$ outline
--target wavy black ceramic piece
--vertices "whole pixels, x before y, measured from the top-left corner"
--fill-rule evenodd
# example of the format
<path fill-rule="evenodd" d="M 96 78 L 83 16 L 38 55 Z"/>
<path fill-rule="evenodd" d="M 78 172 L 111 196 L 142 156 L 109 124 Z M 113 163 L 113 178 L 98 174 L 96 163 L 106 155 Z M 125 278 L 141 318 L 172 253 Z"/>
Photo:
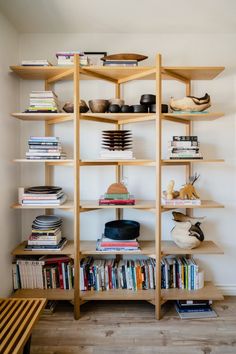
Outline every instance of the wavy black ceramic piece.
<path fill-rule="evenodd" d="M 105 237 L 115 240 L 131 240 L 136 238 L 139 237 L 140 231 L 140 225 L 138 222 L 130 220 L 113 220 L 115 221 L 108 222 L 105 224 L 105 228 L 104 233 Z"/>
<path fill-rule="evenodd" d="M 152 94 L 145 94 L 141 96 L 140 100 L 140 104 L 146 104 L 144 105 L 148 104 L 147 105 L 155 104 L 156 102 L 156 96 Z"/>
<path fill-rule="evenodd" d="M 121 113 L 132 113 L 133 111 L 132 107 L 128 105 L 124 105 L 122 106 L 121 107 Z"/>
<path fill-rule="evenodd" d="M 120 106 L 121 105 L 115 104 L 110 104 L 109 109 L 108 107 L 108 112 L 113 113 L 119 113 L 121 109 Z"/>
<path fill-rule="evenodd" d="M 148 106 L 140 104 L 141 105 L 132 105 L 133 108 L 133 112 L 136 113 L 148 113 Z"/>
<path fill-rule="evenodd" d="M 164 113 L 168 113 L 168 105 L 166 104 L 162 104 L 161 107 L 161 112 Z M 156 104 L 152 104 L 149 109 L 149 112 L 152 113 L 156 113 Z"/>

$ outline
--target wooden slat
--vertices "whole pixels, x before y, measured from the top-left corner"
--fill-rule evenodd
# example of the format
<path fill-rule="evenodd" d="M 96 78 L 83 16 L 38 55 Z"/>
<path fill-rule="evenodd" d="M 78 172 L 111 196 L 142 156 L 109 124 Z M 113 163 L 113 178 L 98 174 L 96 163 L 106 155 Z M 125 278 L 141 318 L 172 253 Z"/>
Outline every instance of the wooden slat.
<path fill-rule="evenodd" d="M 175 112 L 177 113 L 168 113 L 162 114 L 162 119 L 167 120 L 168 120 L 180 123 L 187 123 L 184 121 L 210 121 L 215 120 L 224 116 L 224 114 L 223 112 L 219 112 L 199 113 L 181 113 Z"/>
<path fill-rule="evenodd" d="M 37 67 L 29 66 L 10 66 L 10 69 L 20 77 L 20 78 L 30 80 L 43 80 L 50 79 L 54 78 L 54 82 L 56 75 L 60 80 L 65 79 L 71 79 L 72 75 L 71 68 L 58 66 Z"/>
<path fill-rule="evenodd" d="M 45 298 L 48 300 L 73 300 L 74 298 L 74 290 L 53 289 L 21 289 L 19 290 L 18 290 L 12 294 L 12 297 L 17 298 Z"/>
<path fill-rule="evenodd" d="M 186 165 L 190 163 L 216 163 L 216 164 L 225 162 L 224 159 L 163 159 L 161 162 L 161 163 L 163 166 L 180 165 Z"/>
<path fill-rule="evenodd" d="M 12 113 L 11 116 L 18 119 L 25 121 L 48 121 L 50 125 L 51 124 L 62 123 L 66 121 L 73 121 L 73 114 L 63 113 Z"/>
<path fill-rule="evenodd" d="M 13 204 L 11 207 L 11 208 L 16 209 L 57 209 L 70 210 L 74 210 L 74 203 L 71 201 L 66 201 L 66 202 L 59 206 L 44 205 L 36 206 L 22 205 L 18 203 Z"/>
<path fill-rule="evenodd" d="M 61 251 L 55 251 L 39 250 L 35 251 L 25 250 L 25 246 L 27 245 L 27 241 L 24 241 L 19 244 L 12 252 L 12 255 L 16 256 L 23 255 L 65 255 L 72 256 L 74 253 L 74 241 L 70 240 L 68 240 L 66 244 Z"/>
<path fill-rule="evenodd" d="M 80 296 L 82 300 L 135 300 L 150 300 L 148 301 L 154 300 L 154 290 L 140 290 L 134 291 L 130 290 L 118 289 L 111 289 L 107 291 L 82 291 Z"/>
<path fill-rule="evenodd" d="M 107 160 L 98 159 L 96 160 L 81 160 L 80 163 L 81 166 L 89 166 L 116 165 L 124 165 L 129 166 L 127 165 L 133 166 L 137 165 L 138 166 L 155 166 L 155 161 L 153 160 L 142 159 L 124 160 L 111 160 L 107 159 Z"/>
<path fill-rule="evenodd" d="M 171 67 L 164 66 L 162 69 L 163 75 L 165 79 L 168 79 L 168 75 L 170 80 L 171 78 L 176 79 L 176 75 L 178 75 L 187 80 L 211 80 L 217 77 L 220 73 L 224 71 L 225 67 L 220 66 L 212 67 L 197 67 L 195 66 L 191 67 L 185 66 L 187 67 Z"/>
<path fill-rule="evenodd" d="M 162 241 L 161 246 L 163 256 L 164 255 L 177 254 L 175 255 L 185 254 L 183 255 L 190 254 L 224 254 L 223 250 L 212 241 L 203 241 L 197 248 L 186 250 L 188 249 L 182 249 L 177 246 L 173 241 Z"/>
<path fill-rule="evenodd" d="M 72 166 L 74 165 L 74 161 L 73 159 L 57 160 L 39 160 L 21 159 L 14 159 L 13 162 L 22 163 L 44 163 L 49 166 Z"/>

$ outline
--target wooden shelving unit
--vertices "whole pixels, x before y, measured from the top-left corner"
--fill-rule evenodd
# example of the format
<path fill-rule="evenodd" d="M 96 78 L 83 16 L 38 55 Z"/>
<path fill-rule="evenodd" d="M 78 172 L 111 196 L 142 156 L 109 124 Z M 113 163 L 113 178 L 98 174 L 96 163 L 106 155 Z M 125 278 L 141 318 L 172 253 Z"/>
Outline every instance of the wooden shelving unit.
<path fill-rule="evenodd" d="M 138 211 L 154 212 L 155 222 L 155 230 L 154 241 L 140 241 L 141 250 L 136 252 L 118 252 L 105 254 L 139 254 L 155 258 L 158 265 L 162 256 L 170 254 L 220 254 L 224 252 L 212 241 L 204 241 L 199 248 L 192 250 L 183 250 L 179 248 L 171 241 L 162 241 L 161 226 L 162 212 L 167 212 L 173 209 L 186 208 L 188 213 L 194 208 L 223 208 L 222 204 L 212 201 L 202 201 L 201 206 L 187 206 L 177 207 L 173 205 L 161 206 L 161 185 L 162 167 L 177 165 L 186 166 L 186 179 L 191 173 L 192 165 L 196 163 L 223 163 L 223 159 L 189 160 L 172 160 L 162 159 L 161 145 L 162 141 L 162 121 L 166 120 L 182 124 L 186 127 L 186 135 L 192 135 L 192 121 L 213 121 L 220 118 L 225 114 L 218 112 L 213 112 L 194 114 L 161 113 L 162 93 L 162 80 L 174 80 L 186 85 L 186 95 L 191 95 L 191 80 L 211 80 L 218 76 L 224 69 L 224 67 L 166 67 L 162 65 L 161 55 L 157 55 L 155 66 L 145 67 L 86 67 L 80 68 L 78 55 L 75 55 L 74 67 L 27 67 L 15 66 L 9 67 L 23 80 L 44 80 L 46 90 L 50 89 L 53 84 L 62 80 L 73 80 L 74 90 L 74 113 L 40 114 L 12 113 L 12 117 L 25 121 L 42 121 L 45 125 L 45 135 L 50 135 L 53 125 L 74 121 L 74 153 L 72 159 L 57 161 L 31 161 L 17 157 L 13 162 L 20 163 L 45 163 L 45 184 L 52 184 L 51 166 L 69 166 L 74 168 L 74 199 L 56 208 L 74 212 L 74 240 L 69 242 L 61 252 L 51 252 L 55 254 L 68 255 L 74 258 L 75 268 L 75 285 L 73 290 L 49 289 L 19 290 L 13 295 L 19 297 L 44 297 L 57 300 L 74 300 L 74 311 L 76 320 L 80 315 L 80 306 L 84 301 L 95 300 L 147 300 L 155 305 L 156 318 L 161 319 L 161 304 L 167 300 L 186 299 L 222 299 L 222 296 L 214 285 L 206 283 L 204 288 L 196 291 L 191 291 L 175 289 L 161 290 L 161 278 L 160 267 L 156 267 L 156 275 L 157 285 L 155 290 L 145 290 L 133 291 L 120 289 L 100 292 L 90 291 L 80 291 L 80 258 L 89 255 L 105 255 L 104 253 L 96 251 L 96 241 L 80 241 L 80 213 L 103 209 L 114 209 L 117 219 L 122 218 L 122 209 L 131 208 Z M 79 140 L 81 120 L 113 124 L 117 129 L 121 129 L 124 124 L 152 121 L 155 123 L 156 137 L 156 160 L 139 159 L 129 160 L 81 160 L 80 155 L 80 144 Z M 80 201 L 80 169 L 84 166 L 109 166 L 115 166 L 116 182 L 122 181 L 122 166 L 143 166 L 156 168 L 156 193 L 153 201 L 146 200 L 138 201 L 135 206 L 99 206 L 97 201 Z M 81 80 L 104 80 L 114 83 L 116 98 L 120 98 L 121 85 L 134 80 L 155 80 L 156 90 L 156 102 L 157 112 L 153 114 L 128 114 L 92 113 L 80 114 L 79 110 L 80 94 L 80 84 Z M 24 241 L 13 250 L 12 255 L 33 255 L 50 254 L 50 252 L 24 252 Z M 22 206 L 16 203 L 11 208 L 18 209 L 42 209 L 38 207 Z M 42 206 L 46 213 L 50 213 L 52 207 Z"/>

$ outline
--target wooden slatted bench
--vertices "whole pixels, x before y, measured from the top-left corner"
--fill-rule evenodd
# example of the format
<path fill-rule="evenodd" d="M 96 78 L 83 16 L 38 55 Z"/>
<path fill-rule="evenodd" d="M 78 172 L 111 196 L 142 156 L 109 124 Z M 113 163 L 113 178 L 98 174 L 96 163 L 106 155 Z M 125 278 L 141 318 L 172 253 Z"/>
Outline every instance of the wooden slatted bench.
<path fill-rule="evenodd" d="M 25 354 L 30 354 L 30 347 L 31 335 L 33 328 L 37 321 L 46 303 L 46 299 L 7 298 L 8 299 L 0 299 L 0 354 L 19 354 L 23 352 Z"/>

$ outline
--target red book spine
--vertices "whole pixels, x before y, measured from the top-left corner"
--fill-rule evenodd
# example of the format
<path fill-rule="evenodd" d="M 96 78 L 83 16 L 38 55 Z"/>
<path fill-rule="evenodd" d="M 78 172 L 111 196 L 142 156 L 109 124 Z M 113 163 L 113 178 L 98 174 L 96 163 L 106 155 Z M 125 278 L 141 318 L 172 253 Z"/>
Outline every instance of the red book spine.
<path fill-rule="evenodd" d="M 123 242 L 101 242 L 101 247 L 115 247 L 113 248 L 118 247 L 137 247 L 140 245 L 136 242 L 131 242 L 127 243 Z"/>
<path fill-rule="evenodd" d="M 112 266 L 110 265 L 108 265 L 108 269 L 109 283 L 109 289 L 112 289 Z"/>
<path fill-rule="evenodd" d="M 64 289 L 63 278 L 62 268 L 62 264 L 60 261 L 58 264 L 59 276 L 59 280 L 60 288 L 63 289 Z"/>

